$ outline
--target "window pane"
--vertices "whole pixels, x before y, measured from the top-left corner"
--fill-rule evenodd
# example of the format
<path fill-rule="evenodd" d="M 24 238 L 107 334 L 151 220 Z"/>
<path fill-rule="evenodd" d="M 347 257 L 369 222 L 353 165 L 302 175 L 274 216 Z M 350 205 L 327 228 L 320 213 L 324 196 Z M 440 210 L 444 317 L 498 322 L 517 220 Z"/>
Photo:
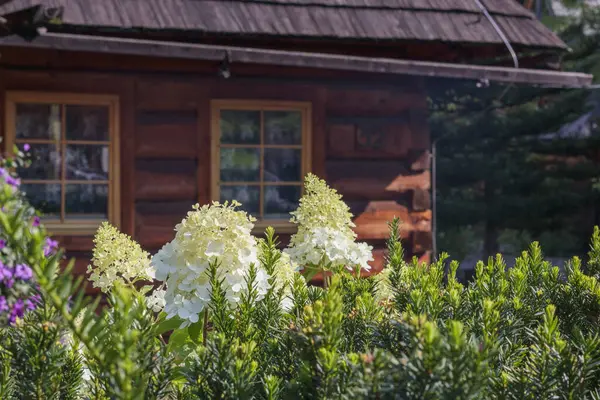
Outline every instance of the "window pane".
<path fill-rule="evenodd" d="M 108 146 L 92 145 L 68 145 L 66 155 L 66 175 L 67 179 L 82 180 L 108 180 L 109 170 L 109 150 Z"/>
<path fill-rule="evenodd" d="M 37 139 L 60 140 L 61 120 L 60 109 L 62 108 L 58 105 L 42 104 L 16 104 L 16 139 Z"/>
<path fill-rule="evenodd" d="M 271 149 L 267 148 L 265 151 L 265 157 L 264 166 L 265 170 L 264 177 L 265 181 L 273 182 L 282 181 L 301 181 L 302 176 L 301 150 L 297 149 Z"/>
<path fill-rule="evenodd" d="M 44 216 L 55 217 L 59 218 L 61 209 L 60 205 L 61 199 L 61 188 L 60 184 L 24 184 L 20 187 L 26 195 L 26 197 L 32 206 L 41 212 Z"/>
<path fill-rule="evenodd" d="M 230 182 L 254 182 L 260 179 L 260 149 L 230 148 L 222 148 L 220 156 L 220 177 L 221 181 Z"/>
<path fill-rule="evenodd" d="M 65 213 L 66 219 L 106 219 L 108 212 L 108 196 L 109 192 L 108 185 L 98 184 L 66 184 Z"/>
<path fill-rule="evenodd" d="M 58 146 L 54 144 L 32 144 L 30 149 L 31 157 L 31 165 L 26 168 L 20 168 L 16 171 L 21 179 L 40 180 L 57 180 L 61 178 L 61 160 Z"/>
<path fill-rule="evenodd" d="M 284 144 L 291 145 L 298 145 L 302 144 L 302 116 L 301 112 L 295 111 L 265 111 L 264 115 L 265 133 L 265 144 L 276 144 L 280 145 Z"/>
<path fill-rule="evenodd" d="M 259 216 L 260 190 L 260 186 L 238 185 L 234 186 L 220 186 L 220 202 L 235 200 L 242 204 L 241 208 L 256 217 Z"/>
<path fill-rule="evenodd" d="M 289 212 L 294 211 L 298 206 L 301 193 L 301 186 L 267 186 L 263 189 L 265 190 L 264 199 L 265 204 L 264 209 L 264 219 L 280 219 L 289 220 L 290 217 Z"/>
<path fill-rule="evenodd" d="M 65 107 L 66 109 L 66 140 L 109 141 L 109 111 L 107 106 L 101 106 L 69 105 Z"/>
<path fill-rule="evenodd" d="M 220 115 L 221 143 L 226 144 L 260 144 L 260 111 L 232 110 L 221 110 Z"/>

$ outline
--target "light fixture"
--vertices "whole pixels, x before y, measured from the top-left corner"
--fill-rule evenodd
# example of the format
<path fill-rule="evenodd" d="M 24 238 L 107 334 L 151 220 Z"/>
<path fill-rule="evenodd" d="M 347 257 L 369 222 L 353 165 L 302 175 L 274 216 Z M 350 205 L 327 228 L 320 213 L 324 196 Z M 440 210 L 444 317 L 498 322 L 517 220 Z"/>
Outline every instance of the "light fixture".
<path fill-rule="evenodd" d="M 219 76 L 225 79 L 227 79 L 231 76 L 230 65 L 230 55 L 228 50 L 220 64 L 218 72 Z"/>

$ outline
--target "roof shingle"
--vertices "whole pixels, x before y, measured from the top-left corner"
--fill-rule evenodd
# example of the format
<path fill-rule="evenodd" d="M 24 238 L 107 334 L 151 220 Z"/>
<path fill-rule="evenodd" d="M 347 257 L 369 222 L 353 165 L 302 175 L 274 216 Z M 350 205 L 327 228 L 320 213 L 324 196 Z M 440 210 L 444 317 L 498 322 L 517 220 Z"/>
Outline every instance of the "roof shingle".
<path fill-rule="evenodd" d="M 462 0 L 101 0 L 14 0 L 0 7 L 0 15 L 38 4 L 64 7 L 62 25 L 106 28 L 187 31 L 211 34 L 246 35 L 269 37 L 324 38 L 389 41 L 411 40 L 418 41 L 438 41 L 454 43 L 501 43 L 501 39 L 490 23 L 482 14 L 474 1 Z M 564 49 L 565 45 L 560 39 L 514 0 L 482 0 L 511 43 L 529 47 Z"/>

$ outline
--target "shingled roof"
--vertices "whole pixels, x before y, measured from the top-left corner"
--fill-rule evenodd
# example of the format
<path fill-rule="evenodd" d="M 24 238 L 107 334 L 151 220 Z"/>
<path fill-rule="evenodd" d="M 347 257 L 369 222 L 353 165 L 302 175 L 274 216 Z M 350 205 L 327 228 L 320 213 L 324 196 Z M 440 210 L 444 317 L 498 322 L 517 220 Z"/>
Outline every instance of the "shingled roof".
<path fill-rule="evenodd" d="M 310 39 L 322 38 L 386 42 L 413 41 L 473 44 L 501 44 L 501 39 L 488 20 L 484 17 L 475 0 L 12 0 L 0 7 L 0 15 L 39 5 L 46 7 L 62 7 L 61 25 L 57 29 L 85 29 L 181 32 L 221 35 L 267 37 L 288 37 Z M 563 50 L 567 48 L 560 39 L 514 0 L 481 0 L 512 44 L 530 48 Z"/>

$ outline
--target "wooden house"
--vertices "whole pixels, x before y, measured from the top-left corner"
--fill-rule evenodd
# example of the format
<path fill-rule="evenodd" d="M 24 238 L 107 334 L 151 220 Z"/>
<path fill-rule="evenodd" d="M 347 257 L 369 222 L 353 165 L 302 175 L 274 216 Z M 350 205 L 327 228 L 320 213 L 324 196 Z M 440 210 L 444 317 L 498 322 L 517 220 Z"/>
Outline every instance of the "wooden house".
<path fill-rule="evenodd" d="M 4 147 L 31 145 L 34 165 L 22 174 L 23 187 L 33 204 L 46 213 L 45 222 L 83 272 L 90 258 L 93 235 L 101 220 L 108 220 L 153 252 L 174 236 L 173 227 L 195 203 L 237 198 L 258 220 L 258 228 L 273 224 L 284 244 L 293 230 L 287 219 L 301 195 L 301 176 L 310 171 L 325 179 L 342 194 L 355 215 L 357 237 L 376 246 L 375 267 L 381 267 L 388 220 L 397 215 L 404 221 L 402 232 L 408 256 L 428 257 L 432 242 L 430 150 L 424 82 L 427 76 L 559 86 L 584 86 L 592 77 L 556 70 L 567 46 L 514 0 L 198 0 L 3 0 L 0 48 L 0 130 Z M 519 69 L 514 68 L 510 50 L 518 57 Z"/>

